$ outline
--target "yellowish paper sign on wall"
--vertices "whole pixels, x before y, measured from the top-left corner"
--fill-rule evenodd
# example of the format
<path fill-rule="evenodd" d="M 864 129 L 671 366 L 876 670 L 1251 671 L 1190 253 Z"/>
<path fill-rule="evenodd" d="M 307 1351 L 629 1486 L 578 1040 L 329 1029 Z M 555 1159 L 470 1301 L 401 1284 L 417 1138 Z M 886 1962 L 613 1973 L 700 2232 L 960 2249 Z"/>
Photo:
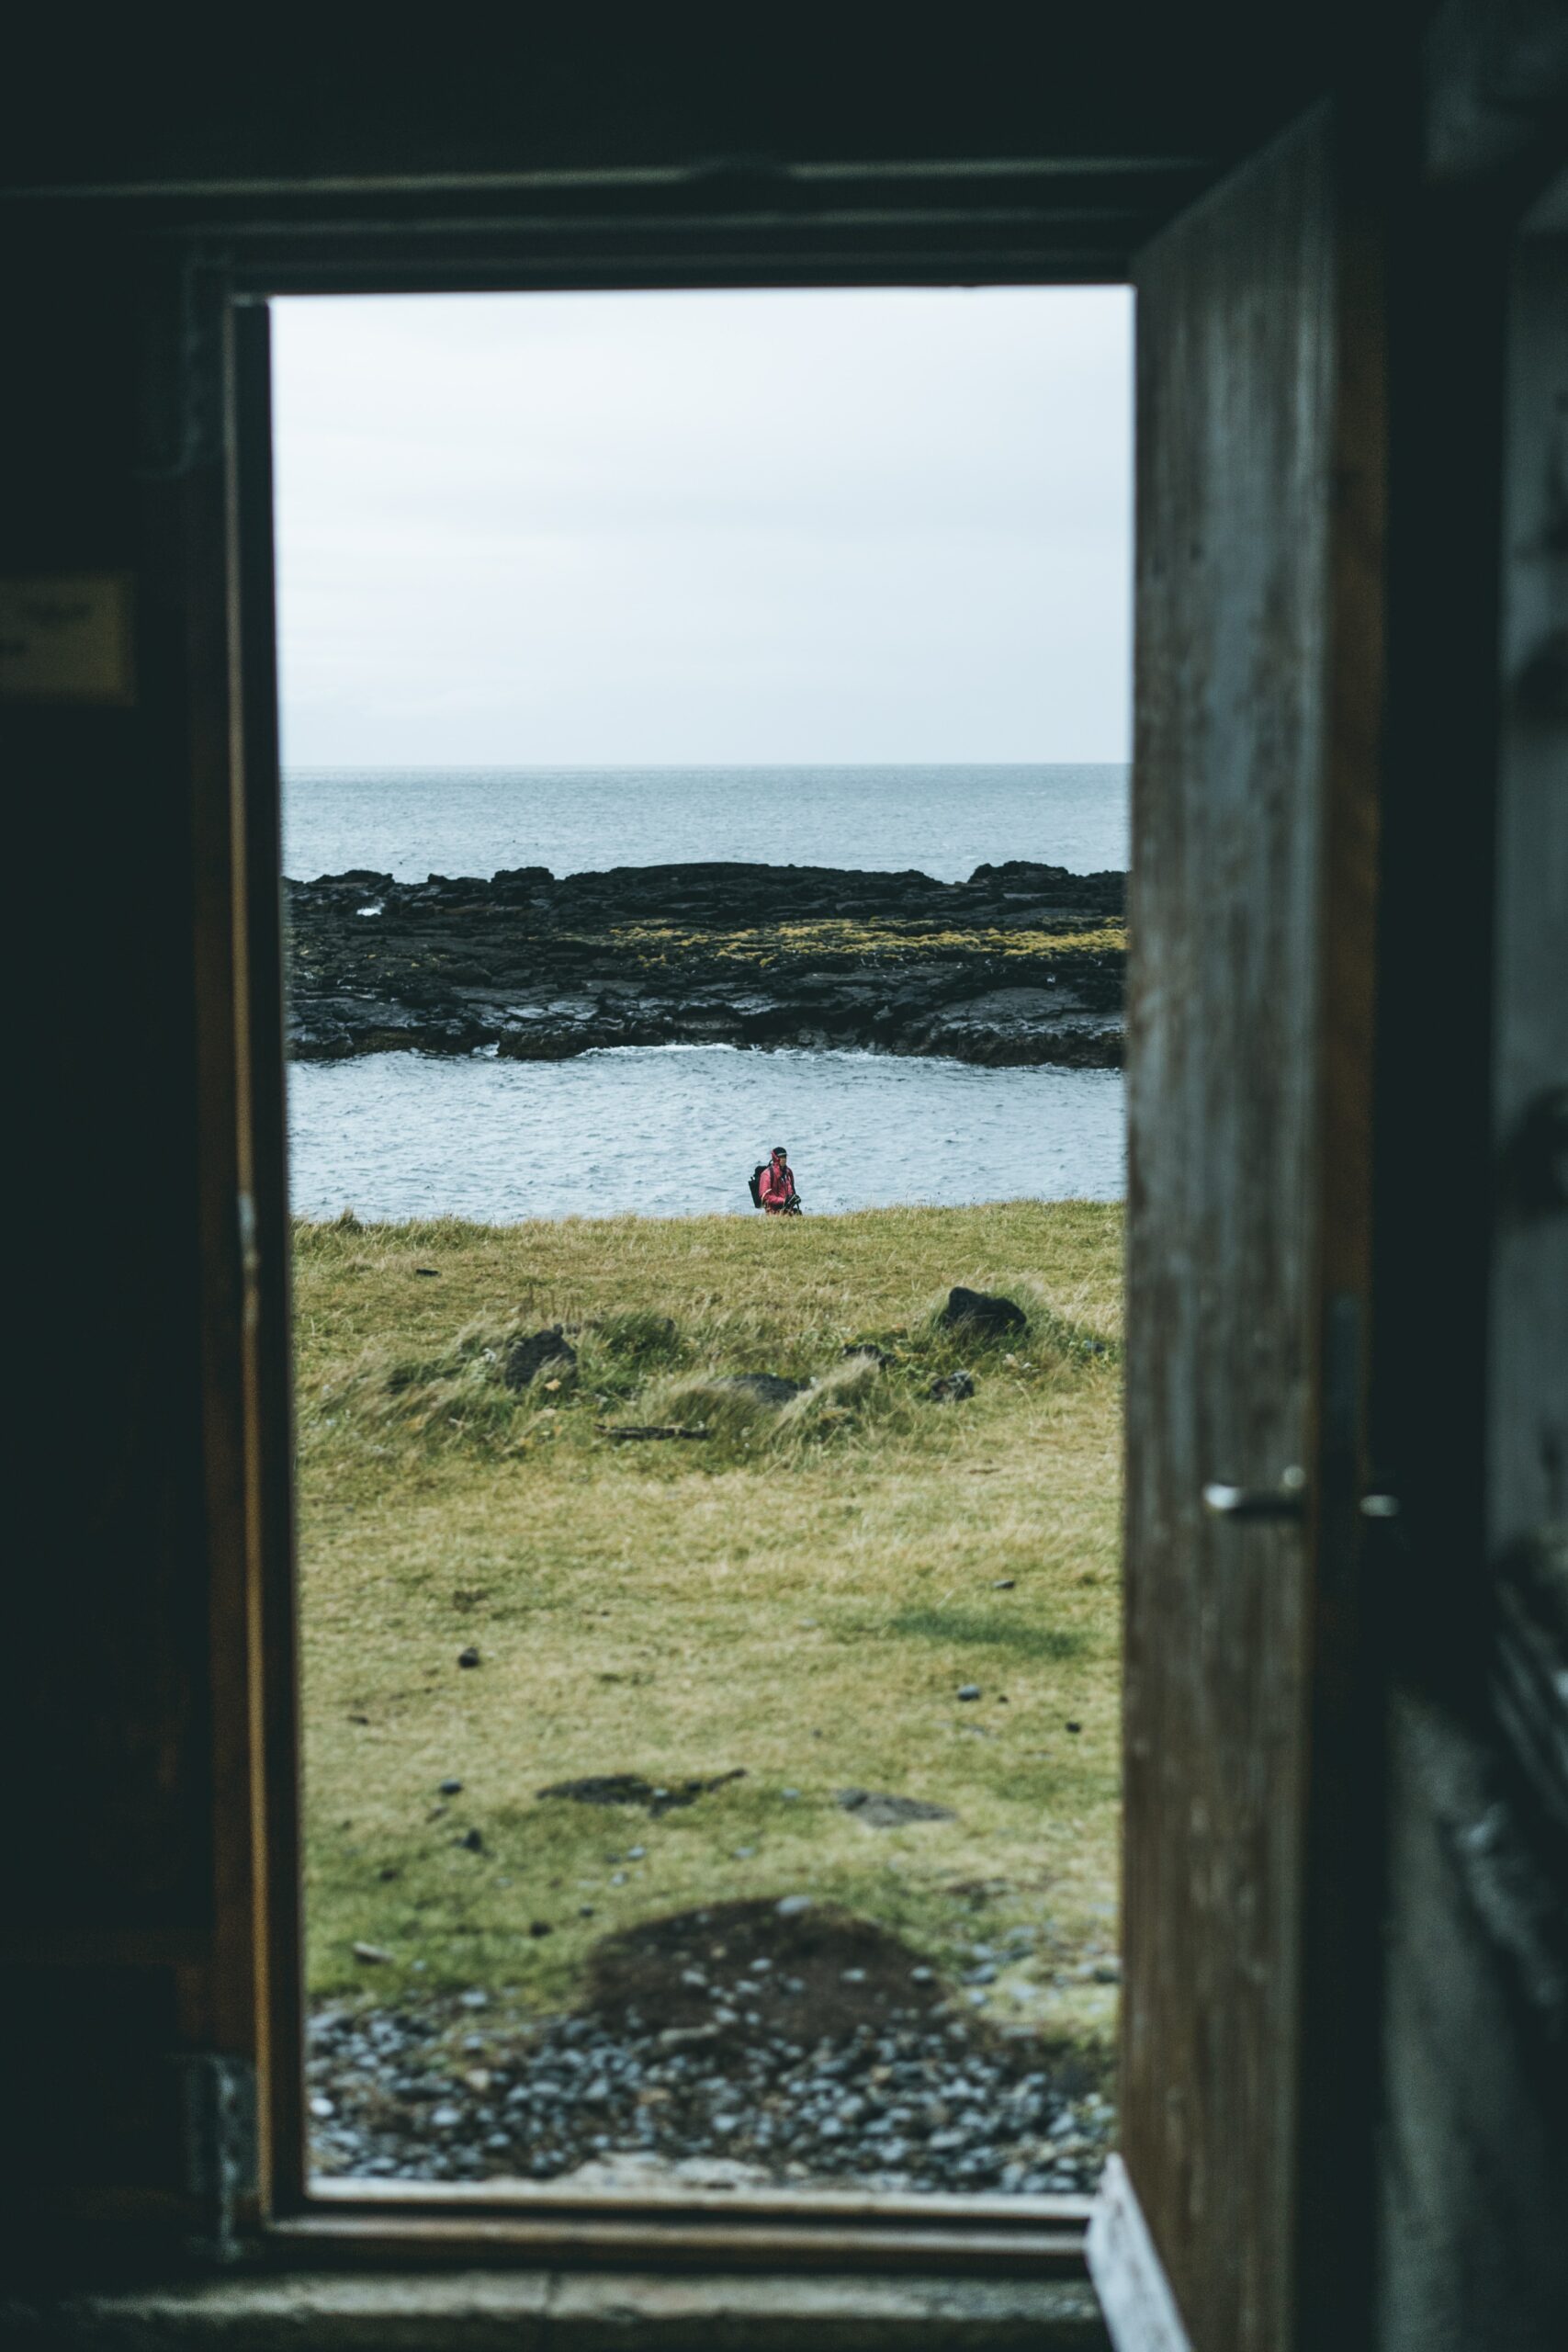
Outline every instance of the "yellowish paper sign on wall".
<path fill-rule="evenodd" d="M 0 700 L 66 704 L 128 705 L 134 701 L 131 582 L 115 573 L 0 578 Z"/>

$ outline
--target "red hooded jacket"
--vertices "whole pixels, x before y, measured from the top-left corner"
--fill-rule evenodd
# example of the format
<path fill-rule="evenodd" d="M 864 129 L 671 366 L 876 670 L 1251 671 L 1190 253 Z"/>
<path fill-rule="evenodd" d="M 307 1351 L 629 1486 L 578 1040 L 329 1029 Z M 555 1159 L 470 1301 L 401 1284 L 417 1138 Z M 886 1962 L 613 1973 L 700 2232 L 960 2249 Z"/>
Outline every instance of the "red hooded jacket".
<path fill-rule="evenodd" d="M 793 1175 L 786 1161 L 782 1169 L 771 1158 L 761 1180 L 760 1190 L 762 1205 L 771 1214 L 781 1214 L 795 1195 L 795 1188 Z"/>

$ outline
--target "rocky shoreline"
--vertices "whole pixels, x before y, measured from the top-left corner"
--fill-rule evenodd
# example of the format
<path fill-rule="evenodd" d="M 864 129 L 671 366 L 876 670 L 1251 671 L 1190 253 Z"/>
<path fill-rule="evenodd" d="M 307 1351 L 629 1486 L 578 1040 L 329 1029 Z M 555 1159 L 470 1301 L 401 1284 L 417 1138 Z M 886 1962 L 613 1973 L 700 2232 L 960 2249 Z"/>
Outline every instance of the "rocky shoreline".
<path fill-rule="evenodd" d="M 299 1058 L 333 1058 L 399 1049 L 553 1061 L 602 1046 L 687 1044 L 857 1048 L 1003 1066 L 1118 1067 L 1122 1061 L 1125 876 L 1015 862 L 978 867 L 966 882 L 943 884 L 923 875 L 722 863 L 615 869 L 556 878 L 542 867 L 408 884 L 366 869 L 284 885 L 289 946 L 289 1051 Z"/>

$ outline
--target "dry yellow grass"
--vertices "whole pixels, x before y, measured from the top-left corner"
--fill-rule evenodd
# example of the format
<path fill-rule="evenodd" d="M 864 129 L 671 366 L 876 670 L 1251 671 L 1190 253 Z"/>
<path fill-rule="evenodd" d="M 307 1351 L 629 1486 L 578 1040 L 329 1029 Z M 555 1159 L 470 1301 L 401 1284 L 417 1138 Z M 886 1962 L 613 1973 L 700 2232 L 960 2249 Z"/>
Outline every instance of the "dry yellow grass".
<path fill-rule="evenodd" d="M 1114 1999 L 1088 1972 L 1112 1947 L 1117 1843 L 1120 1210 L 1091 1204 L 1020 1204 L 811 1217 L 297 1228 L 310 1978 L 317 1989 L 496 1983 L 542 2008 L 571 1998 L 592 1940 L 644 1917 L 727 1896 L 811 1892 L 885 1921 L 951 1971 L 961 1949 L 1024 1923 L 1041 1930 L 1039 1949 L 991 1988 L 992 2013 L 1079 2035 L 1103 2031 Z M 738 1411 L 704 1442 L 618 1445 L 603 1427 L 701 1411 L 706 1376 L 761 1369 L 825 1383 L 796 1409 Z M 660 1817 L 538 1796 L 549 1781 L 630 1771 L 659 1786 L 741 1769 L 745 1777 Z M 959 1345 L 930 1318 L 953 1282 L 1009 1293 L 1031 1306 L 1030 1334 L 1010 1345 Z M 499 1375 L 510 1333 L 558 1321 L 580 1328 L 577 1381 L 513 1397 Z M 848 1786 L 947 1804 L 954 1819 L 869 1830 L 833 1801 Z M 977 1377 L 971 1401 L 932 1404 L 929 1381 L 963 1362 Z M 892 1361 L 843 1377 L 843 1348 L 877 1340 Z M 357 1940 L 392 1955 L 370 1970 L 351 1956 Z"/>
<path fill-rule="evenodd" d="M 783 957 L 847 958 L 856 964 L 957 954 L 1047 961 L 1066 955 L 1123 955 L 1127 946 L 1125 924 L 1114 919 L 1080 928 L 978 926 L 967 929 L 938 928 L 914 921 L 819 918 L 743 929 L 707 930 L 665 923 L 636 923 L 615 926 L 607 936 L 619 945 L 635 947 L 645 962 L 685 961 L 694 955 L 766 967 Z"/>

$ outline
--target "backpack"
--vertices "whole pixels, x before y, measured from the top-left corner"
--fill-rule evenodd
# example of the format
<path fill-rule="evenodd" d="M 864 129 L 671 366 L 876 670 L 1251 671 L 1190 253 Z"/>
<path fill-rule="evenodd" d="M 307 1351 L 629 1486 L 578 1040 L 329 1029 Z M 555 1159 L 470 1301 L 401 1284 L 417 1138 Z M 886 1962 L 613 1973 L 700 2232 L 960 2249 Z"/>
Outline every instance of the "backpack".
<path fill-rule="evenodd" d="M 761 1209 L 761 1180 L 767 1170 L 768 1163 L 758 1163 L 749 1180 L 749 1188 L 753 1206 Z"/>

